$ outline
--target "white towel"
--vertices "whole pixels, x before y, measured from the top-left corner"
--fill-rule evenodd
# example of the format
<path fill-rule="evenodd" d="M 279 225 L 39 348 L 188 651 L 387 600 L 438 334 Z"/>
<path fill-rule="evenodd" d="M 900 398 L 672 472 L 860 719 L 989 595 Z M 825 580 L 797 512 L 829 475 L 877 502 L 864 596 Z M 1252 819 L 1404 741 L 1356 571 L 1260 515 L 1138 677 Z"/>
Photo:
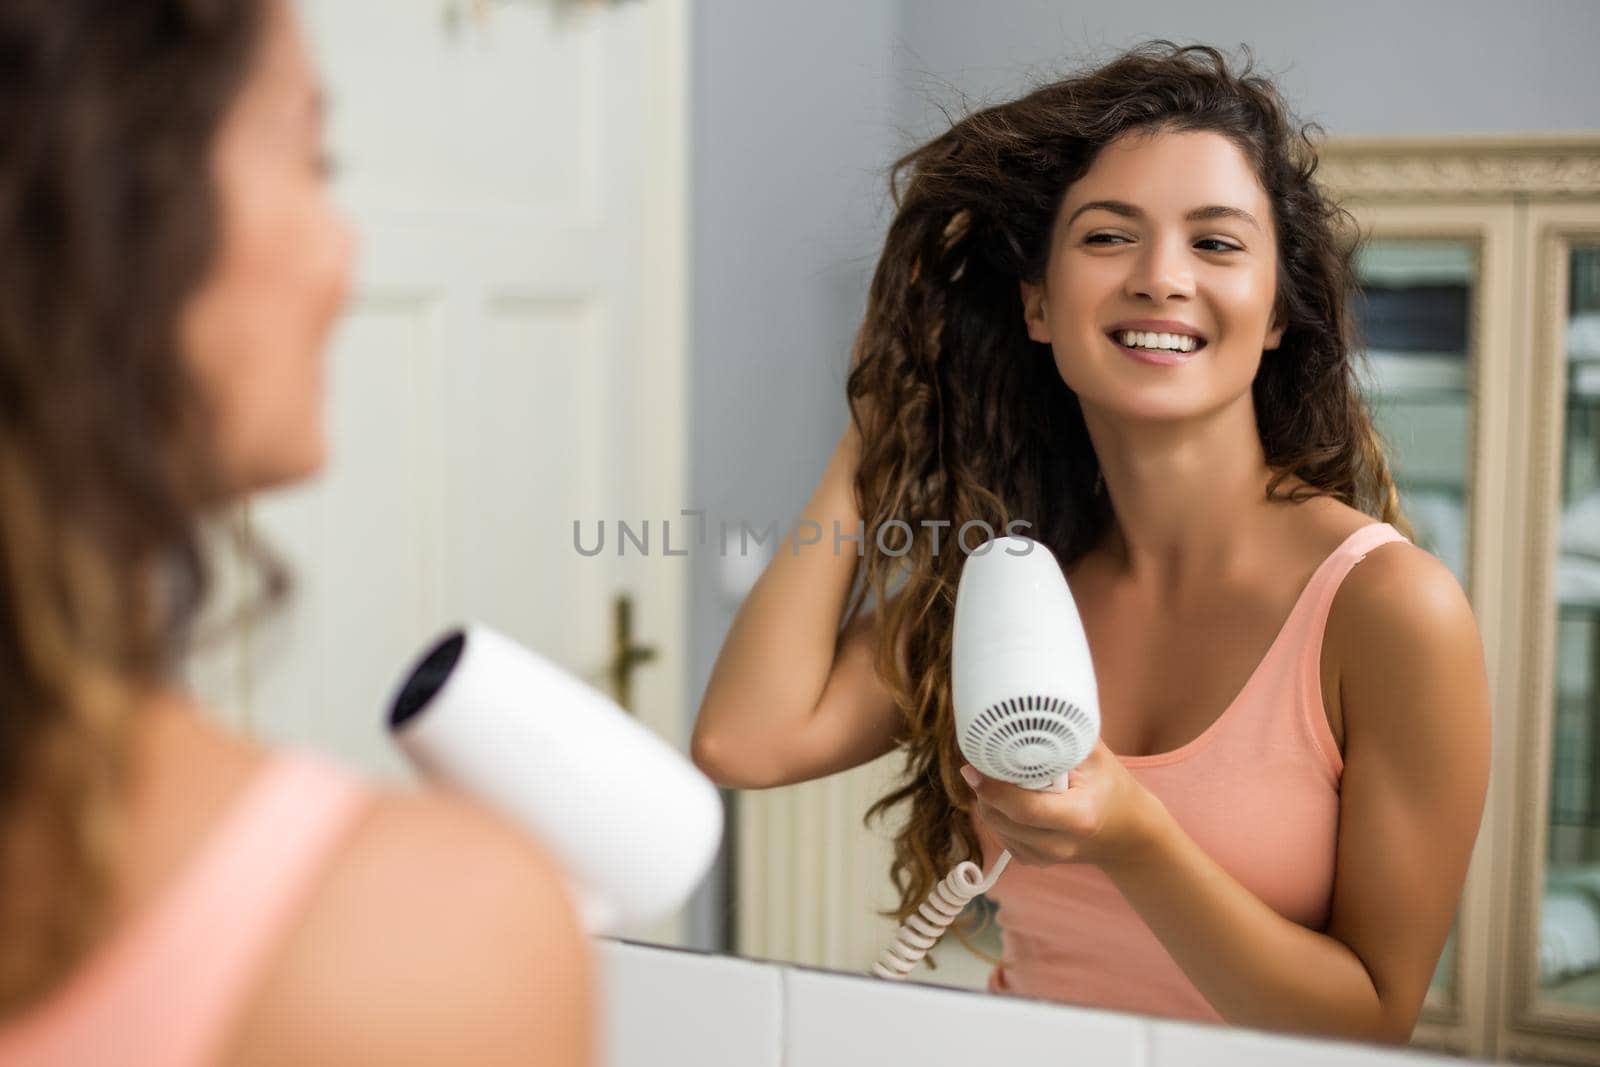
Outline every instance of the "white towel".
<path fill-rule="evenodd" d="M 1541 984 L 1547 985 L 1600 968 L 1600 916 L 1594 897 L 1583 890 L 1547 887 L 1540 915 L 1538 955 Z"/>
<path fill-rule="evenodd" d="M 1573 362 L 1579 361 L 1600 360 L 1600 312 L 1584 312 L 1572 316 L 1568 324 L 1566 341 L 1567 359 Z"/>
<path fill-rule="evenodd" d="M 1559 542 L 1560 551 L 1564 554 L 1587 557 L 1600 562 L 1600 490 L 1579 498 L 1567 506 L 1560 519 Z"/>

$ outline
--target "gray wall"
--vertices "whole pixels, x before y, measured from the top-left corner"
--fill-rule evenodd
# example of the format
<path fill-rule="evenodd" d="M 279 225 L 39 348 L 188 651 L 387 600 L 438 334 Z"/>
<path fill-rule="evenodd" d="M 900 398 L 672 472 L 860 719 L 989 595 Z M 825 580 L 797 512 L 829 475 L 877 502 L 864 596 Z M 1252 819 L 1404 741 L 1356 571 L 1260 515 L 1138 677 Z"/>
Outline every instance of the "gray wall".
<path fill-rule="evenodd" d="M 949 103 L 960 93 L 992 102 L 1041 79 L 1152 37 L 1212 45 L 1231 52 L 1244 42 L 1252 47 L 1259 68 L 1273 74 L 1296 112 L 1339 136 L 1600 131 L 1600 4 L 1587 0 L 1353 0 L 1286 3 L 1282 0 L 1215 0 L 1205 3 L 1141 0 L 1089 4 L 1041 0 L 903 0 L 896 38 L 897 110 L 910 130 L 931 131 L 937 114 L 930 100 Z"/>
<path fill-rule="evenodd" d="M 888 2 L 837 0 L 779 3 L 768 0 L 705 0 L 692 4 L 691 69 L 691 504 L 736 530 L 741 519 L 759 530 L 774 520 L 784 530 L 805 504 L 848 417 L 842 396 L 849 346 L 865 305 L 864 296 L 882 226 L 882 175 L 893 120 L 892 36 L 896 9 Z M 691 555 L 690 706 L 695 708 L 737 604 L 721 592 L 716 535 Z M 716 885 L 692 909 L 691 935 L 702 947 L 719 947 L 727 909 Z"/>
<path fill-rule="evenodd" d="M 691 504 L 730 521 L 788 524 L 805 503 L 844 424 L 843 373 L 887 215 L 882 170 L 901 149 L 938 127 L 938 105 L 999 100 L 1029 84 L 1151 36 L 1253 49 L 1260 69 L 1274 74 L 1296 112 L 1338 136 L 1600 130 L 1600 2 L 1578 0 L 1286 3 L 1282 0 L 1055 2 L 1047 0 L 695 0 L 692 36 Z M 693 555 L 690 705 L 697 703 L 736 606 L 720 589 L 716 552 Z M 696 943 L 717 948 L 726 907 L 715 889 L 696 906 Z"/>

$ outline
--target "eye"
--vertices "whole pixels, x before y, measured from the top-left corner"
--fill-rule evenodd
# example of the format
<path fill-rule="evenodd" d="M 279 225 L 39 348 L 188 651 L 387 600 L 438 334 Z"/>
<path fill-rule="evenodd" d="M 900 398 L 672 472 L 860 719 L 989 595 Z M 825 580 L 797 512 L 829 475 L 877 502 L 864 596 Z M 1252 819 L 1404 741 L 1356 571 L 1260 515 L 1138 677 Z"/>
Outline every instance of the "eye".
<path fill-rule="evenodd" d="M 1198 242 L 1196 246 L 1205 245 L 1213 245 L 1218 247 L 1202 249 L 1205 251 L 1212 252 L 1223 252 L 1242 251 L 1239 247 L 1217 239 L 1204 239 Z"/>
<path fill-rule="evenodd" d="M 1104 241 L 1112 241 L 1125 242 L 1126 239 L 1118 235 L 1106 233 L 1099 233 L 1090 235 L 1084 239 L 1084 244 L 1095 244 Z"/>

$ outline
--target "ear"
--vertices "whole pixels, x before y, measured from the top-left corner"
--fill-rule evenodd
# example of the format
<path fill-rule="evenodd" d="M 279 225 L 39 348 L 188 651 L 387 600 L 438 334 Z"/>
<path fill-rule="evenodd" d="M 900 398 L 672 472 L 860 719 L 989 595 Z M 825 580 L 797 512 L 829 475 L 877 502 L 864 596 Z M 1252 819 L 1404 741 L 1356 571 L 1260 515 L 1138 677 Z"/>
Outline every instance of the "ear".
<path fill-rule="evenodd" d="M 1273 318 L 1273 326 L 1266 335 L 1263 346 L 1265 350 L 1274 350 L 1278 348 L 1286 329 L 1286 325 L 1281 324 L 1281 318 L 1276 311 Z"/>
<path fill-rule="evenodd" d="M 1020 281 L 1019 287 L 1024 317 L 1029 337 L 1036 342 L 1048 344 L 1051 340 L 1048 324 L 1043 285 Z"/>

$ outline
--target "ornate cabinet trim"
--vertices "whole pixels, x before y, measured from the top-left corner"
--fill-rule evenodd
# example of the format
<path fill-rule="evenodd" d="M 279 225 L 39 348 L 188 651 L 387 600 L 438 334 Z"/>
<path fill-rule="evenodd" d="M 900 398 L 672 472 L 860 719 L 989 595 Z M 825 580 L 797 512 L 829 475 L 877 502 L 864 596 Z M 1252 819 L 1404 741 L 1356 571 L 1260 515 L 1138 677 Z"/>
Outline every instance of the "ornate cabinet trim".
<path fill-rule="evenodd" d="M 1513 138 L 1467 137 L 1423 141 L 1407 139 L 1331 139 L 1319 148 L 1319 180 L 1342 195 L 1361 199 L 1384 198 L 1439 198 L 1584 197 L 1600 195 L 1600 137 L 1576 134 Z"/>

